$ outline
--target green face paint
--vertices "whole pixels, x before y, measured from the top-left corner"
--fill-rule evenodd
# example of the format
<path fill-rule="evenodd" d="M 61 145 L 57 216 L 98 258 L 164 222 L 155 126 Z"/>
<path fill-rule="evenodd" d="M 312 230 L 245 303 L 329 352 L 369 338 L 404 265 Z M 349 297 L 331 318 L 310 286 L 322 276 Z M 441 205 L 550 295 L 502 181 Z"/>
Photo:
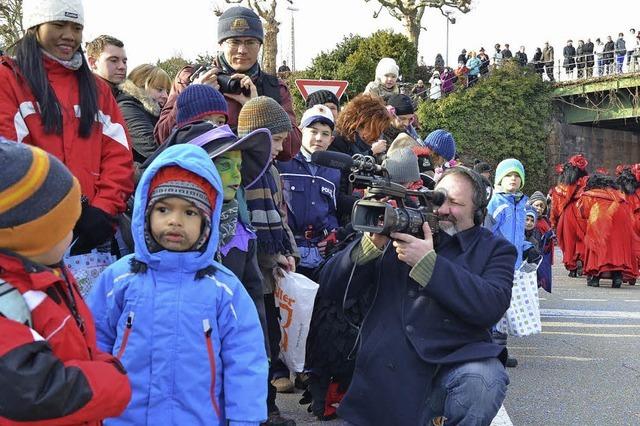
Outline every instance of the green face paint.
<path fill-rule="evenodd" d="M 241 183 L 241 168 L 242 160 L 241 151 L 236 150 L 224 153 L 217 157 L 213 161 L 215 166 L 221 178 L 224 190 L 224 202 L 229 201 L 235 198 L 236 193 Z"/>

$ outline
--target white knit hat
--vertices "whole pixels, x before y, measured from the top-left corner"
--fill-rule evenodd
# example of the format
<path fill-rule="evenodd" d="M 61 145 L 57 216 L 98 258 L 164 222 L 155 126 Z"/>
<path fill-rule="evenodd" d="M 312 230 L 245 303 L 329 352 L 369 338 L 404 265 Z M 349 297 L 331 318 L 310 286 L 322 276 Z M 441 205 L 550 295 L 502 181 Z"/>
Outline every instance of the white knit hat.
<path fill-rule="evenodd" d="M 24 0 L 22 5 L 23 11 L 22 25 L 25 30 L 47 22 L 58 21 L 68 21 L 84 25 L 84 14 L 82 0 Z"/>
<path fill-rule="evenodd" d="M 377 65 L 375 74 L 377 81 L 383 81 L 385 74 L 392 74 L 399 77 L 399 67 L 393 58 L 382 58 Z"/>

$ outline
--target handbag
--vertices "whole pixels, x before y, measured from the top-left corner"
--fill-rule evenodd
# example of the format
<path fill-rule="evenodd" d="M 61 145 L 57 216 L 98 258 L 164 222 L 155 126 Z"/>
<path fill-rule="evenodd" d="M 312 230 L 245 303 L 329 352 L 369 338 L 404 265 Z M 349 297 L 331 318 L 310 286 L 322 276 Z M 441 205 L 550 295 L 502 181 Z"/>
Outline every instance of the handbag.
<path fill-rule="evenodd" d="M 538 293 L 537 276 L 537 271 L 528 269 L 519 268 L 515 271 L 510 306 L 503 317 L 496 326 L 497 330 L 508 335 L 520 337 L 541 333 L 541 322 Z"/>

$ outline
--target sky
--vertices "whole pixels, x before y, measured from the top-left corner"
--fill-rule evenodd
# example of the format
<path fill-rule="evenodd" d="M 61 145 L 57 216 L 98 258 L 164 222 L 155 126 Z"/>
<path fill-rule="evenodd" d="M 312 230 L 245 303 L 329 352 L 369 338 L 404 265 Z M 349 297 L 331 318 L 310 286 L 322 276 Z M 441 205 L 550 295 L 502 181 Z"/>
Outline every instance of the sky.
<path fill-rule="evenodd" d="M 575 40 L 600 37 L 604 40 L 608 34 L 616 39 L 618 33 L 623 32 L 627 41 L 630 27 L 640 30 L 640 0 L 610 0 L 604 3 L 581 0 L 473 0 L 471 13 L 453 11 L 456 23 L 449 26 L 449 64 L 454 66 L 458 54 L 462 48 L 477 50 L 481 47 L 492 53 L 494 43 L 509 43 L 514 54 L 522 44 L 530 56 L 548 40 L 555 48 L 557 61 L 568 38 Z M 152 63 L 179 54 L 189 60 L 201 53 L 214 54 L 217 50 L 216 34 L 217 18 L 213 13 L 214 6 L 231 7 L 222 0 L 184 0 L 180 2 L 162 2 L 147 0 L 84 0 L 85 20 L 84 40 L 88 41 L 101 34 L 110 34 L 122 40 L 125 44 L 131 70 L 134 66 L 144 63 Z M 295 12 L 296 69 L 302 69 L 310 65 L 313 58 L 321 52 L 331 50 L 346 36 L 352 33 L 367 36 L 380 29 L 391 29 L 397 32 L 403 32 L 402 24 L 383 10 L 376 20 L 372 14 L 380 8 L 376 0 L 367 3 L 363 0 L 294 0 L 295 6 L 300 11 Z M 422 22 L 426 30 L 421 31 L 419 51 L 427 64 L 433 64 L 436 54 L 445 55 L 447 43 L 446 19 L 438 9 L 427 9 Z M 291 12 L 286 10 L 287 0 L 278 0 L 278 19 L 280 23 L 278 64 L 284 59 L 291 64 Z"/>

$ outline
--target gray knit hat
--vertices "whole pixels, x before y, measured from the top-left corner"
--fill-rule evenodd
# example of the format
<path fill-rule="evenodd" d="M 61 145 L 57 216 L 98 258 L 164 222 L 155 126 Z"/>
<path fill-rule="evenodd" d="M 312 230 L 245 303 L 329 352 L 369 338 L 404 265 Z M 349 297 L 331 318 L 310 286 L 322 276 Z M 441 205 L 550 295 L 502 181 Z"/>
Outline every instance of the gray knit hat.
<path fill-rule="evenodd" d="M 292 123 L 287 113 L 284 109 L 278 102 L 271 98 L 266 96 L 259 96 L 248 101 L 242 108 L 239 114 L 238 119 L 237 133 L 239 137 L 243 137 L 255 130 L 261 128 L 266 128 L 273 134 L 292 131 Z"/>
<path fill-rule="evenodd" d="M 539 191 L 535 191 L 529 198 L 527 204 L 532 204 L 536 201 L 540 201 L 544 202 L 545 208 L 547 205 L 547 200 L 543 193 Z"/>
<path fill-rule="evenodd" d="M 392 182 L 400 184 L 410 183 L 420 180 L 420 175 L 417 155 L 409 148 L 401 148 L 403 149 L 396 150 L 386 157 L 383 165 L 389 173 L 390 178 Z"/>
<path fill-rule="evenodd" d="M 225 40 L 232 37 L 252 37 L 258 39 L 262 44 L 264 35 L 263 25 L 258 15 L 250 9 L 238 6 L 230 8 L 223 13 L 219 18 L 218 23 L 218 43 L 221 43 Z"/>

